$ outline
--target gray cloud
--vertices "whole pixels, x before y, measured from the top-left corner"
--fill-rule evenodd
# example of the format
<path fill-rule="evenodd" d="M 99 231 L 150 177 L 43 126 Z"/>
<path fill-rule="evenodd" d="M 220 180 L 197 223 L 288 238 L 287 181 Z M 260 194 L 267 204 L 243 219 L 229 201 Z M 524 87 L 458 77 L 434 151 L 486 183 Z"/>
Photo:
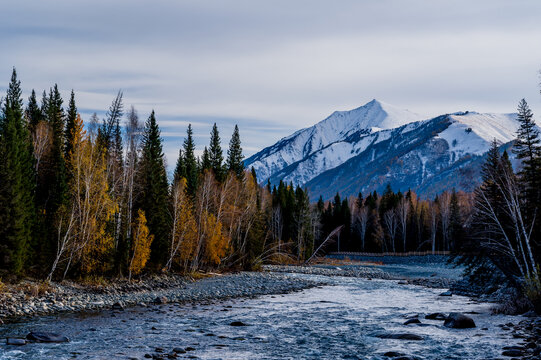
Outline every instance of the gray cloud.
<path fill-rule="evenodd" d="M 226 1 L 74 1 L 62 0 L 53 2 L 15 1 L 3 6 L 0 15 L 0 81 L 0 86 L 7 84 L 12 65 L 18 69 L 25 91 L 47 89 L 57 81 L 66 99 L 71 88 L 75 89 L 79 106 L 86 118 L 94 111 L 105 111 L 119 88 L 124 90 L 126 104 L 136 105 L 142 119 L 154 108 L 166 142 L 165 150 L 170 164 L 174 163 L 187 123 L 193 122 L 200 150 L 206 142 L 213 122 L 217 122 L 227 143 L 234 123 L 239 123 L 246 153 L 250 154 L 299 128 L 311 125 L 338 109 L 350 109 L 375 98 L 427 115 L 464 110 L 513 112 L 520 97 L 526 97 L 537 114 L 541 112 L 537 72 L 541 66 L 541 48 L 537 46 L 541 35 L 541 1 L 419 1 L 388 0 L 372 1 Z"/>

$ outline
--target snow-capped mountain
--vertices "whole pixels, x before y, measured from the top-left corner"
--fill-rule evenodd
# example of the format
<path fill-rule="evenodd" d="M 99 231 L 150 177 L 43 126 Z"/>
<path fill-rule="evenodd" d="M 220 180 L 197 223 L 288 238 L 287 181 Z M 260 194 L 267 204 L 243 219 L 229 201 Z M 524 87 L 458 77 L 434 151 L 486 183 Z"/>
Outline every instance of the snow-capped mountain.
<path fill-rule="evenodd" d="M 269 181 L 275 185 L 281 180 L 308 187 L 313 200 L 321 195 L 326 200 L 338 192 L 345 196 L 375 190 L 380 191 L 389 183 L 397 190 L 413 189 L 422 195 L 432 195 L 452 187 L 470 191 L 479 181 L 479 165 L 494 138 L 503 144 L 513 141 L 518 125 L 514 114 L 481 114 L 473 112 L 463 112 L 439 116 L 431 119 L 373 100 L 365 105 L 350 111 L 336 112 L 314 126 L 301 130 L 254 155 L 245 161 L 246 166 L 253 167 L 262 183 Z"/>

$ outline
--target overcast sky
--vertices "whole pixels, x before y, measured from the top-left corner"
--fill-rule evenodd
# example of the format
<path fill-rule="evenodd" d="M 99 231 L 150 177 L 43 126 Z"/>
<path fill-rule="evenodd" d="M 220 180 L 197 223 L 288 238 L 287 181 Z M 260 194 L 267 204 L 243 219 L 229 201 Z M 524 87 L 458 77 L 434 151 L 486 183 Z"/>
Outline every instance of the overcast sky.
<path fill-rule="evenodd" d="M 314 124 L 334 111 L 355 108 L 375 98 L 427 116 L 463 110 L 486 112 L 514 112 L 519 99 L 525 97 L 540 120 L 539 70 L 541 66 L 541 0 L 438 1 L 368 0 L 321 1 L 311 0 L 236 1 L 174 0 L 169 1 L 107 0 L 5 1 L 0 8 L 0 90 L 4 92 L 13 65 L 17 68 L 26 97 L 32 88 L 40 92 L 57 82 L 66 100 L 73 87 L 79 109 L 86 120 L 93 111 L 103 114 L 119 89 L 123 89 L 126 107 L 133 104 L 144 121 L 155 108 L 170 165 L 174 163 L 188 123 L 193 123 L 199 150 L 207 143 L 212 123 L 217 121 L 224 143 L 228 143 L 234 123 L 239 123 L 245 153 L 249 155 L 300 128 Z"/>

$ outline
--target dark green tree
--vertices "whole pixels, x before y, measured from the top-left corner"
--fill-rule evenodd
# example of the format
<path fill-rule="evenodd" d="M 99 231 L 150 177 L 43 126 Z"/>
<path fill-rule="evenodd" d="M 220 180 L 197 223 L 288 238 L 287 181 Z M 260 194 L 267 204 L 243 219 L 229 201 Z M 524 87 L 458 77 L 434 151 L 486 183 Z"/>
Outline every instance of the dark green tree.
<path fill-rule="evenodd" d="M 236 174 L 238 178 L 242 178 L 244 175 L 244 165 L 243 161 L 244 157 L 242 153 L 241 143 L 240 139 L 239 130 L 237 125 L 235 125 L 234 131 L 231 139 L 229 144 L 229 148 L 227 153 L 228 157 L 227 156 L 226 166 L 228 170 Z"/>
<path fill-rule="evenodd" d="M 187 130 L 187 136 L 184 141 L 183 145 L 184 159 L 183 161 L 184 165 L 187 182 L 187 193 L 191 195 L 191 196 L 195 196 L 198 185 L 198 165 L 197 160 L 195 156 L 195 144 L 193 138 L 193 131 L 190 123 Z"/>
<path fill-rule="evenodd" d="M 43 115 L 42 111 L 37 102 L 36 94 L 33 89 L 32 92 L 28 100 L 28 104 L 25 112 L 27 121 L 30 131 L 34 130 L 39 122 L 39 121 L 43 120 Z"/>
<path fill-rule="evenodd" d="M 533 237 L 536 238 L 539 231 L 539 227 L 541 223 L 539 211 L 539 202 L 541 199 L 541 150 L 539 132 L 533 119 L 533 115 L 526 101 L 523 99 L 519 102 L 517 118 L 520 124 L 517 134 L 517 139 L 514 145 L 513 151 L 522 162 L 522 168 L 518 173 L 520 183 L 523 189 L 523 198 L 525 205 L 525 219 L 528 224 L 535 222 L 533 229 Z"/>
<path fill-rule="evenodd" d="M 155 118 L 155 114 L 153 110 L 145 125 L 142 142 L 142 155 L 140 165 L 140 201 L 138 208 L 142 209 L 145 213 L 147 218 L 147 224 L 150 233 L 154 235 L 154 240 L 151 246 L 151 263 L 157 268 L 161 268 L 167 262 L 170 224 L 170 217 L 168 209 L 168 202 L 169 198 L 167 177 L 164 162 L 164 156 L 162 146 L 162 141 L 159 128 Z"/>
<path fill-rule="evenodd" d="M 214 123 L 211 133 L 210 145 L 208 150 L 209 154 L 209 158 L 211 166 L 216 178 L 220 183 L 224 180 L 225 176 L 223 161 L 223 152 L 221 146 L 221 142 L 218 129 L 216 123 Z"/>
<path fill-rule="evenodd" d="M 75 102 L 75 95 L 72 89 L 66 116 L 65 142 L 64 156 L 68 160 L 72 151 L 73 137 L 73 130 L 75 127 L 77 115 L 77 108 Z"/>
<path fill-rule="evenodd" d="M 182 178 L 186 178 L 186 168 L 184 164 L 184 157 L 182 151 L 182 149 L 179 149 L 179 153 L 174 172 L 173 183 L 173 184 L 177 184 L 180 179 Z"/>
<path fill-rule="evenodd" d="M 212 168 L 211 163 L 209 156 L 209 153 L 206 146 L 204 149 L 200 163 L 201 168 L 201 172 L 204 172 L 205 170 L 209 170 Z"/>
<path fill-rule="evenodd" d="M 14 68 L 0 118 L 0 254 L 0 265 L 9 269 L 15 274 L 19 275 L 24 272 L 26 263 L 28 259 L 29 246 L 32 241 L 32 232 L 35 218 L 34 201 L 35 180 L 32 144 L 28 130 L 25 125 L 21 95 L 20 81 L 18 81 L 16 71 Z"/>

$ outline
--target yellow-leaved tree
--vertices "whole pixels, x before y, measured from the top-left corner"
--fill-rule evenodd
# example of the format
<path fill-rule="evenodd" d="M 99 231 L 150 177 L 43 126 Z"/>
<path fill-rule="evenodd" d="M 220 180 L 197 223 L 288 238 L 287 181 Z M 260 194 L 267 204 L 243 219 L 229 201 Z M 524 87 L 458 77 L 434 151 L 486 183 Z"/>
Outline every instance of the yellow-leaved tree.
<path fill-rule="evenodd" d="M 196 254 L 198 235 L 197 225 L 195 219 L 190 199 L 186 192 L 187 180 L 181 177 L 173 186 L 172 196 L 173 198 L 173 227 L 171 237 L 169 258 L 166 267 L 169 271 L 174 263 L 186 270 L 190 262 L 195 258 Z"/>
<path fill-rule="evenodd" d="M 203 238 L 204 253 L 203 262 L 209 266 L 216 266 L 220 264 L 223 257 L 227 254 L 228 250 L 229 239 L 226 235 L 222 233 L 222 223 L 218 221 L 215 215 L 211 213 L 204 212 L 202 219 L 203 222 L 202 227 L 204 233 Z"/>
<path fill-rule="evenodd" d="M 132 226 L 133 230 L 132 229 L 133 238 L 131 246 L 131 253 L 129 267 L 128 266 L 129 274 L 129 280 L 131 281 L 132 274 L 136 275 L 141 273 L 145 266 L 150 256 L 150 249 L 154 236 L 149 233 L 147 222 L 144 211 L 140 209 L 138 211 L 138 215 L 135 222 Z"/>
<path fill-rule="evenodd" d="M 73 142 L 68 167 L 72 173 L 70 186 L 72 195 L 72 211 L 75 215 L 74 238 L 70 259 L 80 260 L 80 266 L 82 273 L 89 274 L 96 272 L 102 273 L 108 270 L 111 255 L 114 248 L 113 238 L 106 231 L 106 225 L 118 206 L 110 197 L 107 176 L 107 164 L 104 154 L 92 136 L 88 136 L 83 129 L 83 122 L 78 114 L 73 131 Z"/>

